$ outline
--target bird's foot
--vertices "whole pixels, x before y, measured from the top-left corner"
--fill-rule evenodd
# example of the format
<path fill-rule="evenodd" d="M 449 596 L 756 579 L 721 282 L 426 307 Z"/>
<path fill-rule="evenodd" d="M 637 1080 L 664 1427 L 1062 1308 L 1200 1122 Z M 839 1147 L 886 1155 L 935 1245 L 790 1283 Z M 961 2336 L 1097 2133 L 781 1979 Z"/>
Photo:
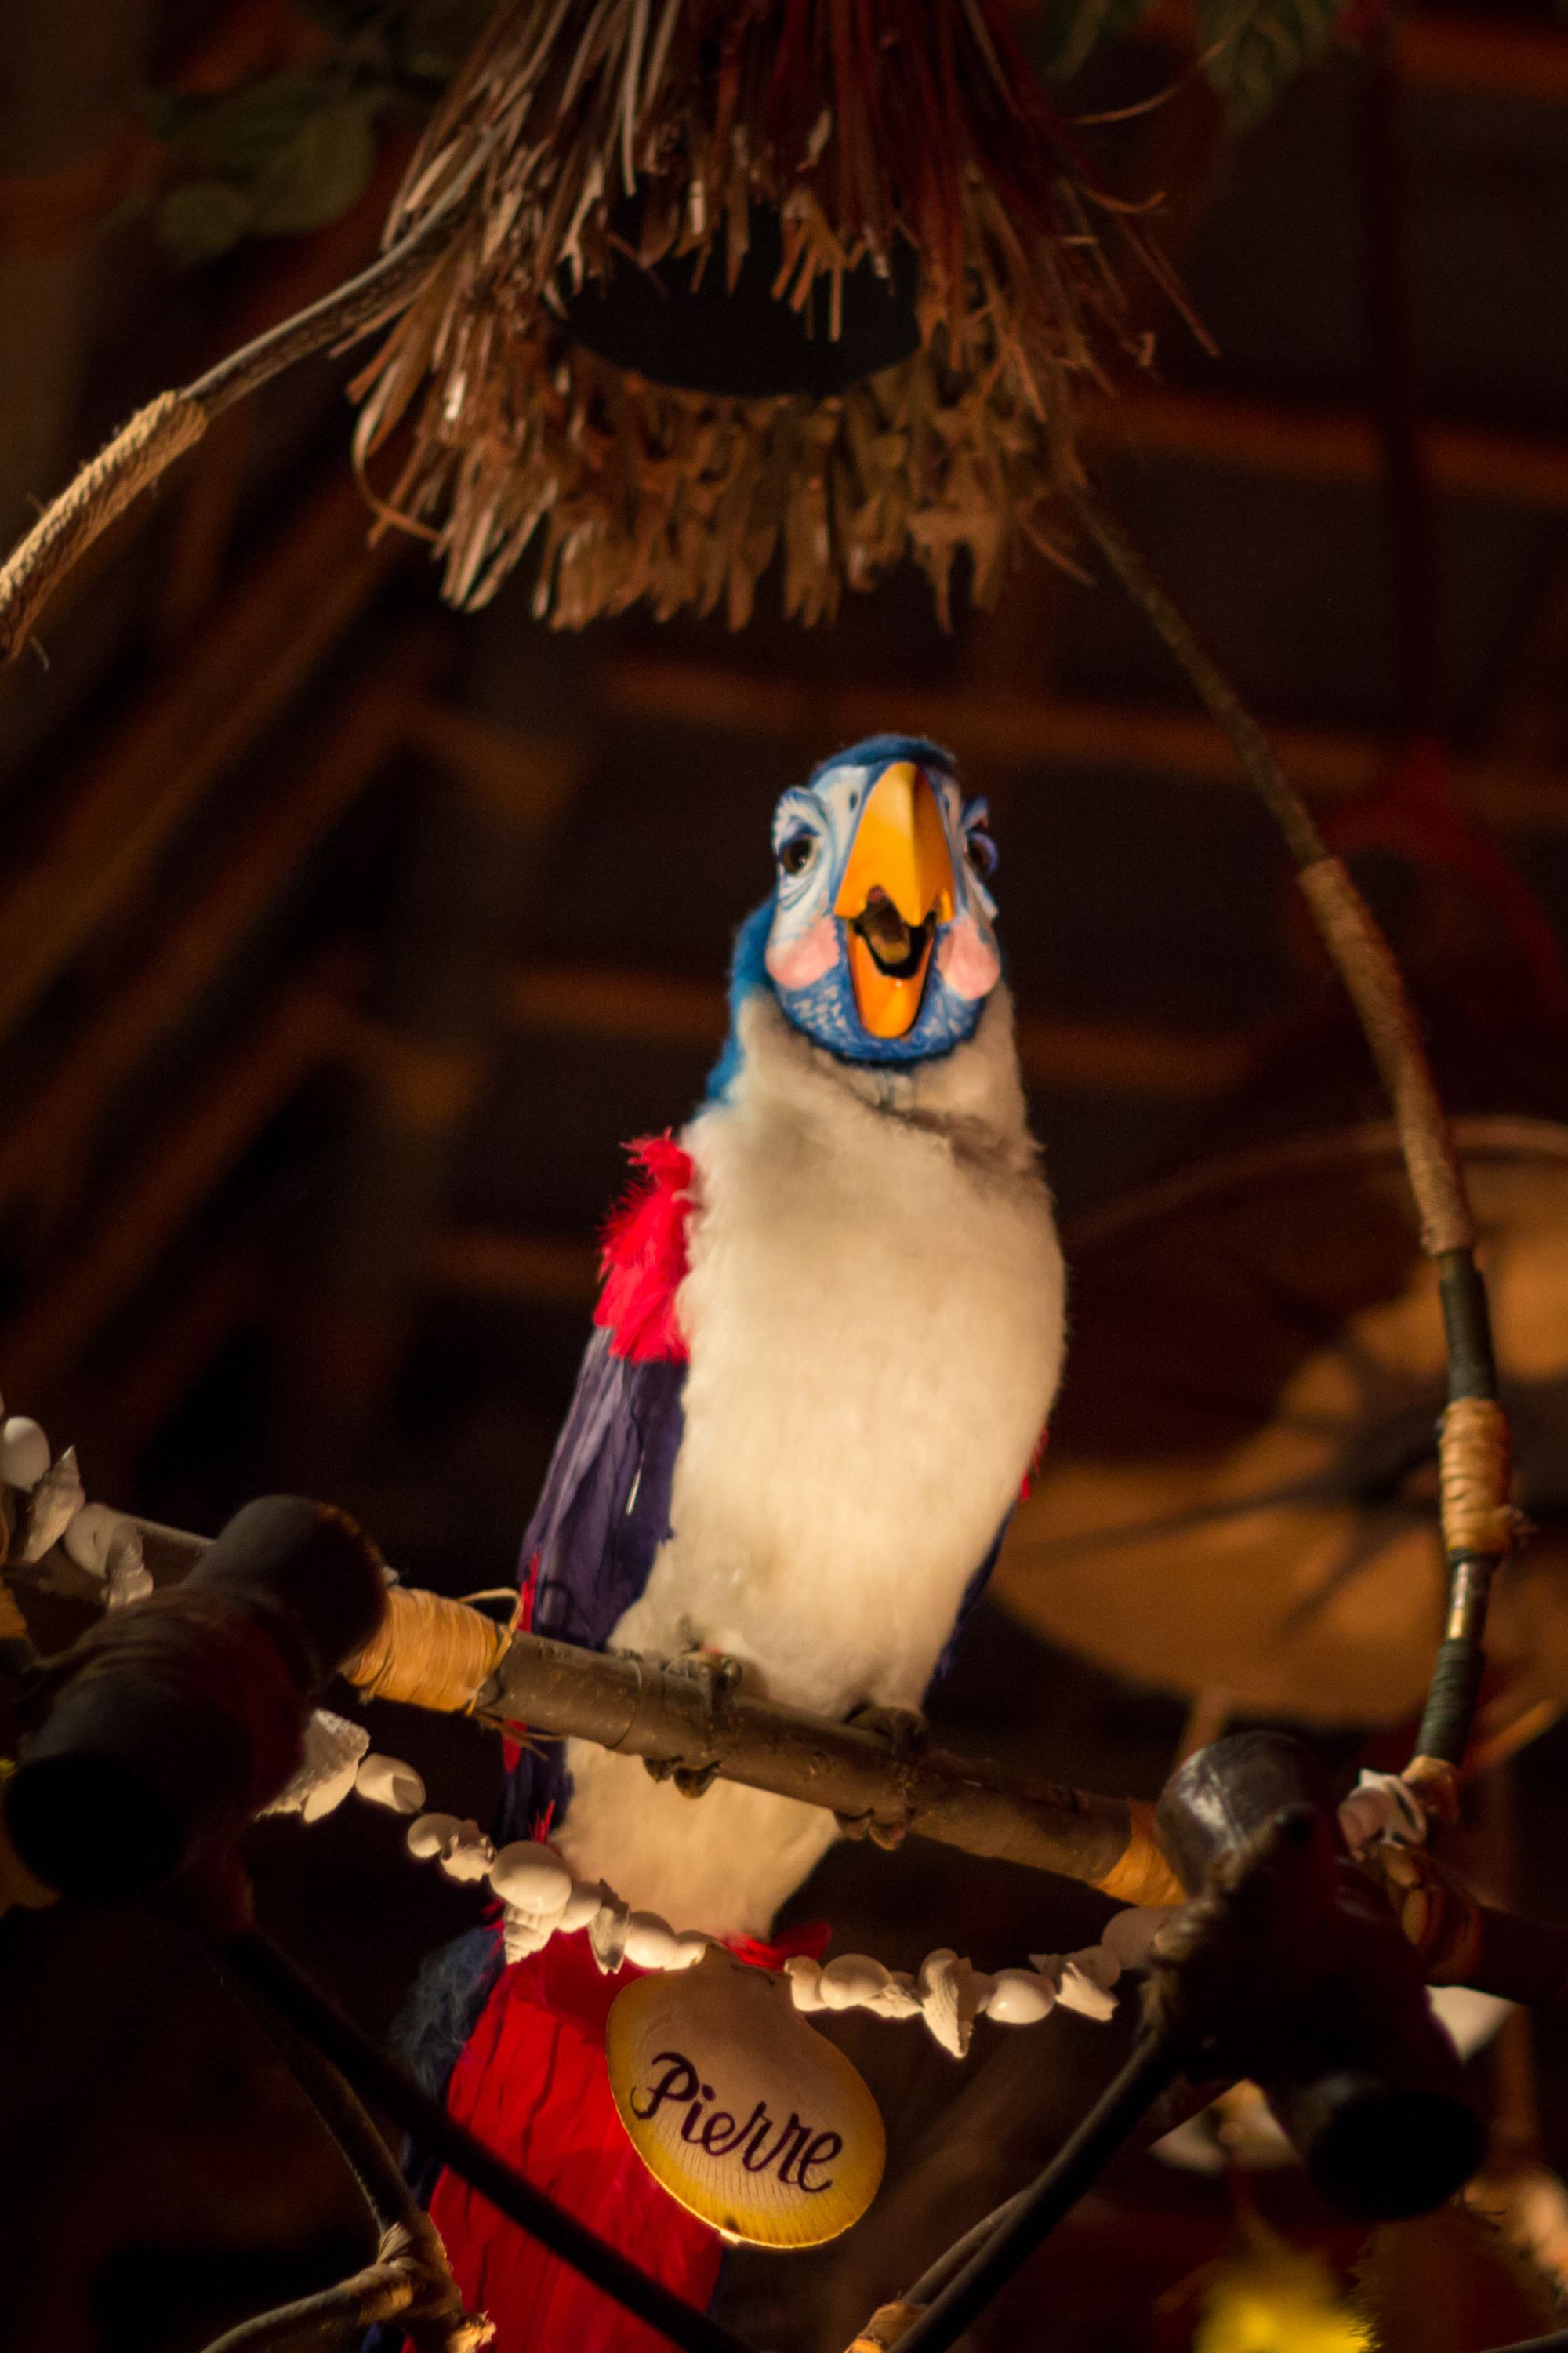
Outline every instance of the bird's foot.
<path fill-rule="evenodd" d="M 710 1741 L 726 1704 L 742 1681 L 742 1668 L 739 1660 L 703 1647 L 696 1647 L 666 1662 L 666 1672 L 688 1678 L 699 1687 L 700 1716 Z M 655 1780 L 672 1779 L 680 1795 L 694 1799 L 704 1795 L 720 1773 L 718 1759 L 694 1767 L 679 1758 L 644 1758 L 645 1768 Z"/>
<path fill-rule="evenodd" d="M 852 1713 L 847 1721 L 857 1729 L 873 1732 L 887 1743 L 901 1782 L 905 1783 L 929 1740 L 930 1723 L 921 1711 L 868 1703 Z M 900 1847 L 908 1831 L 907 1810 L 888 1815 L 872 1807 L 857 1815 L 836 1815 L 841 1831 L 850 1838 L 870 1837 L 874 1842 L 889 1851 Z"/>

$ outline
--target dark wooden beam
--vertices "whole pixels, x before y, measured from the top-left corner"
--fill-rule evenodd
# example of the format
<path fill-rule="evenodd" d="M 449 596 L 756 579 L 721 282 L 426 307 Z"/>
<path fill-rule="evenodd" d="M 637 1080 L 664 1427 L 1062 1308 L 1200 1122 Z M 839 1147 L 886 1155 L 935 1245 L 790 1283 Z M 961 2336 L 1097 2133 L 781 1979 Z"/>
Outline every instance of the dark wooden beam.
<path fill-rule="evenodd" d="M 335 475 L 287 522 L 232 590 L 179 666 L 153 685 L 60 795 L 64 811 L 37 856 L 0 890 L 0 1036 L 12 1031 L 102 922 L 137 889 L 166 840 L 225 769 L 258 739 L 343 633 L 407 549 L 405 541 L 366 546 L 363 502 L 351 477 Z"/>
<path fill-rule="evenodd" d="M 931 689 L 865 680 L 837 682 L 663 659 L 627 659 L 607 664 L 605 684 L 610 704 L 626 717 L 757 734 L 791 735 L 830 744 L 895 725 L 950 743 L 961 755 L 1029 765 L 1120 766 L 1240 786 L 1243 782 L 1228 741 L 1200 712 L 1095 703 L 1042 692 Z M 1568 830 L 1568 767 L 1480 758 L 1457 761 L 1454 775 L 1459 797 L 1475 816 L 1510 832 Z M 1331 728 L 1270 727 L 1269 737 L 1292 783 L 1316 802 L 1353 799 L 1381 778 L 1396 749 L 1394 740 Z"/>
<path fill-rule="evenodd" d="M 1237 1082 L 1256 1058 L 1257 1039 L 1251 1031 L 1209 1035 L 1109 1021 L 1078 1020 L 1026 1014 L 1018 1018 L 1019 1054 L 1026 1079 L 1042 1089 L 1171 1100 L 1206 1099 Z M 703 982 L 667 974 L 582 965 L 538 964 L 515 968 L 509 987 L 510 1018 L 521 1028 L 546 1032 L 716 1051 L 724 1038 L 729 1015 L 719 980 Z"/>

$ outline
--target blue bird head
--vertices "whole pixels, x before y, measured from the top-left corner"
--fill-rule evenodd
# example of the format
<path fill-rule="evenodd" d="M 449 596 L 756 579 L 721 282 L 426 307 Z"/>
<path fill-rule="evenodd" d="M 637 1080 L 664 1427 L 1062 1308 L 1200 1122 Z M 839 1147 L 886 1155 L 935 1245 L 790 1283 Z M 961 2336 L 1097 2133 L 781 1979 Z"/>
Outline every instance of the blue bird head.
<path fill-rule="evenodd" d="M 819 765 L 805 785 L 784 792 L 772 821 L 776 878 L 774 895 L 752 914 L 738 938 L 733 985 L 735 1004 L 754 988 L 769 987 L 793 1025 L 842 1060 L 874 1065 L 905 1065 L 940 1056 L 970 1038 L 1001 972 L 988 881 L 996 867 L 985 802 L 963 800 L 952 756 L 925 740 L 887 734 L 868 739 Z"/>

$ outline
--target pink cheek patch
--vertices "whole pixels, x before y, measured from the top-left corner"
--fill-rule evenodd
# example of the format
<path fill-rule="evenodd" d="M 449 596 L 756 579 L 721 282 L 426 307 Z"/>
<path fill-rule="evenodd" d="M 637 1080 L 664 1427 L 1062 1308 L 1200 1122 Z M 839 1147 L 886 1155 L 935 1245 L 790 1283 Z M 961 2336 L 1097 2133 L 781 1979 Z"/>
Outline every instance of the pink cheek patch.
<path fill-rule="evenodd" d="M 983 934 L 972 914 L 962 916 L 945 935 L 938 947 L 938 967 L 945 982 L 955 994 L 972 1002 L 989 995 L 1001 976 L 1000 957 L 992 941 Z"/>
<path fill-rule="evenodd" d="M 836 965 L 839 953 L 837 929 L 833 918 L 824 915 L 795 939 L 767 946 L 765 960 L 769 974 L 777 985 L 791 991 L 811 987 Z"/>

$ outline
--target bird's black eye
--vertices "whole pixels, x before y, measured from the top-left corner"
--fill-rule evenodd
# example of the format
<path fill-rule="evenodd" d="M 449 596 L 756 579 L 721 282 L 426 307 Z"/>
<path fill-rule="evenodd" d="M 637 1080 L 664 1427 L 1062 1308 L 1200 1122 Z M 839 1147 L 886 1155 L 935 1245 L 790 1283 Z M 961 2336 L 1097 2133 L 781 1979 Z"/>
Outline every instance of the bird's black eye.
<path fill-rule="evenodd" d="M 966 849 L 971 867 L 981 879 L 987 880 L 995 874 L 998 862 L 998 854 L 994 841 L 988 834 L 979 830 L 973 830 L 966 836 Z"/>
<path fill-rule="evenodd" d="M 807 867 L 816 854 L 816 843 L 814 836 L 805 831 L 792 836 L 783 843 L 778 853 L 778 861 L 782 870 L 788 875 L 798 875 Z"/>

